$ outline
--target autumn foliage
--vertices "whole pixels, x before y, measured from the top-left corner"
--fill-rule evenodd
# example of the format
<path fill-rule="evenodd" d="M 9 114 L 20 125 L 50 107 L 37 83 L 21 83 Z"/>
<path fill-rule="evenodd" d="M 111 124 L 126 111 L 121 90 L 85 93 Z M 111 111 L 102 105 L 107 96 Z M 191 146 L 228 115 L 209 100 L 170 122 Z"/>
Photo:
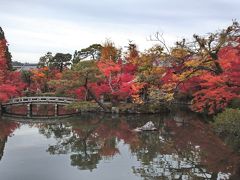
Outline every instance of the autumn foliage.
<path fill-rule="evenodd" d="M 31 82 L 30 87 L 29 87 L 31 91 L 38 93 L 43 93 L 56 90 L 55 88 L 51 88 L 48 83 L 49 81 L 54 80 L 61 79 L 62 75 L 60 71 L 57 69 L 50 69 L 50 68 L 46 66 L 41 68 L 31 70 Z"/>
<path fill-rule="evenodd" d="M 129 102 L 137 104 L 152 103 L 152 104 L 182 102 L 190 104 L 193 111 L 214 114 L 221 111 L 230 104 L 232 100 L 239 99 L 240 91 L 240 39 L 239 41 L 240 28 L 238 22 L 234 22 L 231 26 L 218 32 L 205 36 L 193 35 L 193 42 L 188 42 L 184 39 L 169 49 L 160 39 L 160 43 L 140 53 L 135 43 L 130 42 L 125 52 L 120 48 L 116 48 L 113 42 L 107 40 L 103 45 L 95 46 L 91 46 L 91 52 L 96 52 L 98 55 L 90 60 L 82 59 L 75 54 L 71 67 L 69 61 L 63 68 L 59 69 L 58 64 L 64 61 L 64 57 L 59 56 L 55 63 L 51 63 L 52 57 L 50 53 L 40 60 L 44 62 L 41 67 L 34 69 L 29 72 L 28 87 L 21 81 L 19 72 L 14 72 L 10 70 L 9 56 L 5 38 L 3 32 L 0 41 L 0 101 L 5 101 L 12 97 L 20 95 L 25 88 L 33 94 L 49 93 L 58 95 L 75 97 L 81 101 L 88 101 L 95 102 L 106 110 L 101 100 L 106 100 L 110 101 L 112 106 L 118 106 L 120 102 Z M 89 52 L 83 49 L 84 52 L 78 51 L 79 55 Z M 159 40 L 158 36 L 155 37 Z"/>
<path fill-rule="evenodd" d="M 2 30 L 0 32 L 1 33 L 0 38 L 0 102 L 3 102 L 8 100 L 9 98 L 14 97 L 21 95 L 22 91 L 25 87 L 25 84 L 22 82 L 20 73 L 18 72 L 14 72 L 10 71 L 9 66 L 9 60 L 7 56 L 7 42 L 4 36 L 4 34 Z"/>
<path fill-rule="evenodd" d="M 223 70 L 222 74 L 216 75 L 209 72 L 203 74 L 199 76 L 200 82 L 199 86 L 202 89 L 194 93 L 193 106 L 193 110 L 201 112 L 206 108 L 210 114 L 212 114 L 218 111 L 223 109 L 227 106 L 230 101 L 236 98 L 240 98 L 240 68 L 240 45 L 235 47 L 227 46 L 220 50 L 219 55 L 219 62 Z"/>

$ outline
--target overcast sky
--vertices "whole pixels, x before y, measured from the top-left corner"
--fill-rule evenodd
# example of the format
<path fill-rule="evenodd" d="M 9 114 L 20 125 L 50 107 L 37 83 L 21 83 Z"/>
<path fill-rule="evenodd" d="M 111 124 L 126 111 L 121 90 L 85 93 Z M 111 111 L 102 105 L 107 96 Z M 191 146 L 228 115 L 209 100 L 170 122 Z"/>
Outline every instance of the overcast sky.
<path fill-rule="evenodd" d="M 168 45 L 170 45 L 184 37 L 190 39 L 193 33 L 203 35 L 226 27 L 232 23 L 232 19 L 237 19 L 239 22 L 240 14 L 239 8 L 240 6 L 240 0 L 141 0 L 59 0 L 0 0 L 0 26 L 4 29 L 5 33 L 13 59 L 23 62 L 38 62 L 39 57 L 50 51 L 54 53 L 58 52 L 69 53 L 73 54 L 74 50 L 79 50 L 88 46 L 94 43 L 103 43 L 106 38 L 110 38 L 118 47 L 127 45 L 129 40 L 133 40 L 138 46 L 141 51 L 155 43 L 148 41 L 149 37 L 158 31 L 163 33 Z"/>

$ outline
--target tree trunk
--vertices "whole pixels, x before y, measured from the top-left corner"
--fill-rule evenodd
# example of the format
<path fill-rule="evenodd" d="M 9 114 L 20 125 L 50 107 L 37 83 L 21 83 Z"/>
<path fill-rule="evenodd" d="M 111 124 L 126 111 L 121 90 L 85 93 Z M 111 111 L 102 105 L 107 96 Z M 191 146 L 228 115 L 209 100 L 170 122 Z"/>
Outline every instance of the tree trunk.
<path fill-rule="evenodd" d="M 95 95 L 87 85 L 84 86 L 89 95 L 93 98 L 96 102 L 104 111 L 105 112 L 110 112 L 110 111 L 100 100 L 99 101 Z"/>
<path fill-rule="evenodd" d="M 216 74 L 218 75 L 224 72 L 223 71 L 223 70 L 219 62 L 218 61 L 218 53 L 217 55 L 218 51 L 215 52 L 209 52 L 210 55 L 214 61 L 215 66 L 216 70 Z"/>

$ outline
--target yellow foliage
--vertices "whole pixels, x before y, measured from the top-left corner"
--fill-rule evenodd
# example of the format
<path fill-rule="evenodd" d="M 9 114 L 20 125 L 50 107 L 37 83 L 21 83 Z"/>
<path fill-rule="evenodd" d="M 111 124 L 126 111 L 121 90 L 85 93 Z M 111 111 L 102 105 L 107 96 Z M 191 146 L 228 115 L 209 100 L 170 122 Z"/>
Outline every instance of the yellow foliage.
<path fill-rule="evenodd" d="M 166 93 L 164 97 L 166 101 L 170 101 L 174 99 L 174 93 Z"/>
<path fill-rule="evenodd" d="M 183 64 L 185 64 L 185 66 L 190 67 L 196 67 L 200 65 L 201 63 L 202 62 L 196 59 L 192 59 L 192 60 L 187 61 Z"/>
<path fill-rule="evenodd" d="M 139 94 L 134 94 L 136 95 L 132 95 L 132 97 L 133 103 L 138 104 L 142 104 L 143 102 L 143 101 Z"/>
<path fill-rule="evenodd" d="M 172 48 L 171 54 L 172 56 L 177 58 L 181 58 L 185 57 L 189 54 L 187 50 L 179 48 L 174 48 L 173 50 Z"/>

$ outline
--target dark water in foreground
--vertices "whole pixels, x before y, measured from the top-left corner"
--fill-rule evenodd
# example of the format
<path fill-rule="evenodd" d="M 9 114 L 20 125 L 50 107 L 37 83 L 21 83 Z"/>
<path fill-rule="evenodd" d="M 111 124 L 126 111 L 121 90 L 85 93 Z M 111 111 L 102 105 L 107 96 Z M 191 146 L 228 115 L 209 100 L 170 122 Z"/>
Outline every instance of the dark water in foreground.
<path fill-rule="evenodd" d="M 186 112 L 180 111 L 170 115 L 142 115 L 113 117 L 110 115 L 102 115 L 88 114 L 59 122 L 46 123 L 42 122 L 35 123 L 31 123 L 0 120 L 0 179 L 3 180 L 110 180 L 169 179 L 239 179 L 239 169 L 240 157 L 236 154 L 227 146 L 213 133 L 208 125 L 200 121 L 199 118 Z M 154 132 L 146 132 L 138 133 L 131 131 L 135 128 L 141 126 L 151 120 L 159 130 Z"/>

